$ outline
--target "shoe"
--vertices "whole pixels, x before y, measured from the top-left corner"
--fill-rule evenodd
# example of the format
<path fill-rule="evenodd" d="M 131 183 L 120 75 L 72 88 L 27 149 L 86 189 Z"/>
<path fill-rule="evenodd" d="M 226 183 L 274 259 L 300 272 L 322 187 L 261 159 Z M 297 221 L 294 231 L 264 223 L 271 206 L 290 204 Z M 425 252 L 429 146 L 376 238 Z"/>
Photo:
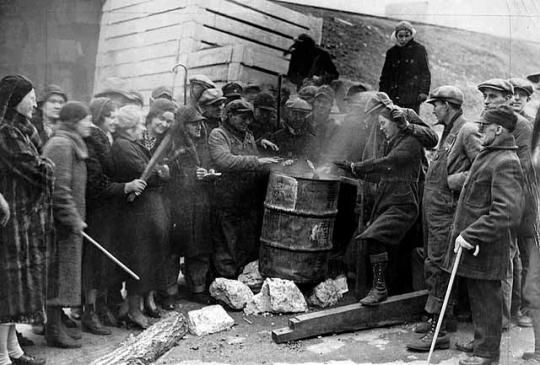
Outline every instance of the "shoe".
<path fill-rule="evenodd" d="M 77 324 L 74 320 L 64 313 L 64 312 L 62 309 L 61 318 L 63 323 L 65 327 L 70 328 L 77 328 Z M 80 315 L 79 318 L 77 319 L 80 319 Z"/>
<path fill-rule="evenodd" d="M 144 311 L 144 315 L 145 315 L 152 318 L 161 318 L 162 316 L 162 315 L 161 311 L 157 308 L 145 308 Z"/>
<path fill-rule="evenodd" d="M 438 314 L 433 314 L 428 321 L 430 324 L 430 328 L 428 332 L 422 336 L 405 345 L 407 349 L 425 352 L 430 350 L 434 337 L 436 331 Z M 448 335 L 442 327 L 438 335 L 436 340 L 434 349 L 448 349 L 450 346 L 450 339 Z"/>
<path fill-rule="evenodd" d="M 118 319 L 108 306 L 108 305 L 104 304 L 98 306 L 97 313 L 99 319 L 102 324 L 109 327 L 118 327 Z"/>
<path fill-rule="evenodd" d="M 82 340 L 73 338 L 67 331 L 67 328 L 63 324 L 61 314 L 63 308 L 59 307 L 52 306 L 47 308 L 47 322 L 45 330 L 45 337 L 47 346 L 53 347 L 64 348 L 78 348 L 82 347 Z"/>
<path fill-rule="evenodd" d="M 476 356 L 472 356 L 466 358 L 459 361 L 459 365 L 495 365 L 499 363 L 499 359 L 485 358 Z"/>
<path fill-rule="evenodd" d="M 471 340 L 467 342 L 457 341 L 455 345 L 456 349 L 460 351 L 468 353 L 472 353 L 474 350 L 474 340 Z"/>
<path fill-rule="evenodd" d="M 432 318 L 430 317 L 427 321 L 418 323 L 413 328 L 414 332 L 422 334 L 428 333 L 431 327 L 431 322 Z M 446 328 L 446 332 L 456 332 L 457 330 L 457 324 L 456 320 L 452 318 L 450 319 L 446 319 L 446 315 L 442 325 L 442 326 Z"/>
<path fill-rule="evenodd" d="M 18 342 L 21 347 L 26 347 L 33 346 L 35 345 L 33 341 L 25 337 L 18 331 L 16 331 L 16 334 Z"/>
<path fill-rule="evenodd" d="M 128 321 L 128 325 L 134 326 L 144 330 L 148 328 L 149 328 L 150 325 L 147 317 L 145 317 L 143 313 L 139 310 L 140 311 L 128 312 L 127 317 Z"/>
<path fill-rule="evenodd" d="M 532 320 L 531 316 L 530 318 L 527 314 L 525 314 L 517 318 L 517 325 L 520 327 L 526 327 L 524 328 L 532 327 L 533 325 Z"/>
<path fill-rule="evenodd" d="M 82 331 L 90 333 L 96 335 L 110 335 L 112 331 L 101 323 L 96 312 L 94 311 L 88 311 L 84 313 L 81 318 Z"/>
<path fill-rule="evenodd" d="M 10 361 L 12 362 L 12 365 L 44 365 L 46 362 L 46 360 L 41 358 L 37 358 L 33 356 L 23 353 L 23 355 L 22 356 L 18 358 L 14 358 L 10 357 Z"/>
<path fill-rule="evenodd" d="M 386 252 L 385 254 L 373 255 L 371 256 L 373 275 L 373 282 L 372 287 L 366 297 L 365 297 L 359 301 L 361 305 L 368 306 L 376 306 L 388 299 L 388 293 L 385 282 L 387 265 L 388 260 L 380 259 L 383 255 L 387 257 Z"/>

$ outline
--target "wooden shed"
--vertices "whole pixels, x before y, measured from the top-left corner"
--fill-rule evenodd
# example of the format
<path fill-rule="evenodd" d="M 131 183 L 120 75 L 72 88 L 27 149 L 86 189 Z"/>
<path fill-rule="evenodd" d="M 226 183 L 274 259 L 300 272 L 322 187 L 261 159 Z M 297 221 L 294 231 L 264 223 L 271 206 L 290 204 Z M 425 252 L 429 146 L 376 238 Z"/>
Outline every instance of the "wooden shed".
<path fill-rule="evenodd" d="M 95 74 L 94 93 L 112 84 L 120 88 L 137 90 L 143 94 L 147 100 L 153 88 L 163 85 L 174 87 L 176 96 L 180 99 L 183 94 L 183 72 L 180 68 L 176 78 L 170 69 L 180 62 L 188 68 L 188 75 L 204 74 L 219 85 L 232 81 L 263 83 L 276 83 L 277 75 L 287 73 L 289 58 L 283 54 L 292 44 L 295 37 L 302 33 L 308 33 L 320 44 L 322 29 L 322 19 L 294 11 L 267 0 L 107 0 L 103 11 Z"/>

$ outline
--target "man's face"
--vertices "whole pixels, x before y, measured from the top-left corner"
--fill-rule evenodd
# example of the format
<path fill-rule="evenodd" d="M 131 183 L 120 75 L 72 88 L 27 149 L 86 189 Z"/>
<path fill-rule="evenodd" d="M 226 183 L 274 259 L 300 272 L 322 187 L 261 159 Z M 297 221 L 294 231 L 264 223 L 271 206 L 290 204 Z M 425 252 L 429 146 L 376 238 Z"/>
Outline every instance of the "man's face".
<path fill-rule="evenodd" d="M 330 113 L 332 106 L 332 102 L 326 98 L 324 97 L 317 97 L 315 99 L 313 107 L 314 107 L 313 111 L 316 116 L 326 116 Z"/>
<path fill-rule="evenodd" d="M 492 145 L 496 138 L 502 131 L 502 127 L 497 124 L 482 124 L 484 123 L 480 124 L 479 130 L 481 137 L 481 145 L 484 146 L 488 146 Z"/>
<path fill-rule="evenodd" d="M 196 122 L 190 123 L 186 123 L 185 126 L 186 130 L 188 134 L 192 139 L 196 139 L 201 137 L 202 127 L 202 121 L 198 121 Z"/>
<path fill-rule="evenodd" d="M 60 111 L 66 102 L 63 96 L 56 94 L 51 94 L 43 103 L 42 107 L 43 115 L 46 119 L 51 120 L 58 120 Z"/>
<path fill-rule="evenodd" d="M 436 100 L 433 104 L 433 113 L 436 117 L 437 119 L 437 124 L 446 124 L 449 120 L 448 121 L 449 111 L 449 107 L 447 102 Z"/>
<path fill-rule="evenodd" d="M 289 110 L 287 114 L 287 123 L 291 128 L 296 129 L 296 130 L 301 128 L 304 124 L 307 116 L 309 112 L 301 110 L 299 110 L 289 109 Z"/>
<path fill-rule="evenodd" d="M 410 31 L 406 30 L 401 30 L 397 32 L 396 37 L 400 45 L 403 46 L 411 39 L 412 35 Z"/>
<path fill-rule="evenodd" d="M 485 88 L 482 92 L 483 94 L 485 110 L 496 108 L 498 106 L 502 105 L 512 98 L 512 96 L 501 91 L 489 88 Z"/>
<path fill-rule="evenodd" d="M 516 89 L 514 95 L 514 100 L 512 104 L 513 110 L 518 113 L 521 113 L 530 99 L 530 98 L 527 93 L 520 89 Z"/>
<path fill-rule="evenodd" d="M 386 139 L 389 140 L 396 136 L 398 132 L 398 128 L 395 122 L 392 121 L 380 115 L 378 118 L 378 122 L 381 130 L 385 136 Z"/>
<path fill-rule="evenodd" d="M 207 117 L 212 118 L 220 119 L 223 115 L 224 105 L 225 105 L 224 101 L 220 101 L 222 102 L 216 102 L 212 104 L 208 105 L 205 105 L 203 108 Z"/>
<path fill-rule="evenodd" d="M 251 112 L 238 112 L 234 113 L 230 113 L 229 116 L 229 121 L 234 127 L 240 131 L 244 132 L 247 131 L 247 130 L 253 119 L 253 116 Z"/>
<path fill-rule="evenodd" d="M 257 121 L 258 123 L 263 124 L 270 124 L 272 123 L 274 118 L 275 118 L 275 111 L 267 109 L 257 107 L 254 111 L 254 117 Z"/>

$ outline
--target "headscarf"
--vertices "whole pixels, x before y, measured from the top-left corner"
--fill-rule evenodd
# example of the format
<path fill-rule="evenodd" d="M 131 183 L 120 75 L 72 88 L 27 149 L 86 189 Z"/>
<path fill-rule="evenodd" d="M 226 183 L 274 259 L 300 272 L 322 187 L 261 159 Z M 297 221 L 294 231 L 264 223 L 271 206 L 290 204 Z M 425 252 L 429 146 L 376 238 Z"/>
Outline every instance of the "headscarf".
<path fill-rule="evenodd" d="M 0 125 L 6 119 L 10 119 L 17 113 L 16 108 L 17 106 L 32 89 L 34 88 L 30 80 L 28 80 L 25 76 L 19 75 L 9 75 L 0 80 Z"/>
<path fill-rule="evenodd" d="M 74 128 L 75 124 L 85 118 L 89 115 L 91 115 L 90 109 L 83 103 L 78 101 L 69 101 L 61 108 L 59 116 L 59 121 L 65 126 L 69 128 Z"/>

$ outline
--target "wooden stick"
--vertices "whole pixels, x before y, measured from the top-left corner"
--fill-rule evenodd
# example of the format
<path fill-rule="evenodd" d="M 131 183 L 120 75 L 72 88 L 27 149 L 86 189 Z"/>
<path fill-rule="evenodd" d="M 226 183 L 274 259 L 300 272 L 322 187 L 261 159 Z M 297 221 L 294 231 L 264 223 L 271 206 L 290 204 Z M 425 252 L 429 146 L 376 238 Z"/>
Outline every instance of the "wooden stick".
<path fill-rule="evenodd" d="M 89 236 L 84 232 L 82 232 L 82 236 L 85 238 L 101 251 L 109 258 L 115 263 L 119 266 L 131 276 L 136 280 L 140 281 L 140 277 L 137 275 L 121 262 L 97 242 Z"/>
<path fill-rule="evenodd" d="M 431 345 L 427 360 L 427 365 L 429 365 L 435 346 L 437 339 L 442 323 L 451 292 L 459 264 L 463 249 L 463 247 L 459 246 L 458 250 L 453 267 L 451 275 L 446 293 L 437 324 L 433 339 Z"/>

